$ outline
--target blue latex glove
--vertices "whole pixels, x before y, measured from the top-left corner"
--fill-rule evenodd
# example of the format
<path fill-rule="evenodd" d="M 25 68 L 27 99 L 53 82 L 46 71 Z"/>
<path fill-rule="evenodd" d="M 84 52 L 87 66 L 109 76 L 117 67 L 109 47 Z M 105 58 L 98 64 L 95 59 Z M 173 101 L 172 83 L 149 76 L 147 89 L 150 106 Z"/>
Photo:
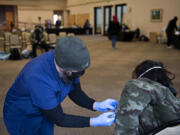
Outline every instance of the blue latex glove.
<path fill-rule="evenodd" d="M 96 127 L 97 126 L 110 126 L 114 123 L 115 119 L 115 112 L 107 112 L 105 113 L 104 113 L 100 115 L 99 116 L 94 118 L 90 118 L 90 126 Z"/>
<path fill-rule="evenodd" d="M 95 102 L 93 106 L 94 110 L 96 110 L 100 112 L 102 112 L 112 110 L 115 112 L 116 109 L 118 104 L 118 103 L 119 102 L 114 99 L 107 99 L 101 102 Z"/>

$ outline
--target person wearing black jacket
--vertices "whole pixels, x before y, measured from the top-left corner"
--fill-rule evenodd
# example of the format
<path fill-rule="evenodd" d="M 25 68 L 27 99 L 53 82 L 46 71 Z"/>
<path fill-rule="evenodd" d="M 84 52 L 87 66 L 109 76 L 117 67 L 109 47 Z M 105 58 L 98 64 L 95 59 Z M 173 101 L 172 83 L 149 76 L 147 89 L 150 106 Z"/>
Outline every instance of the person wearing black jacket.
<path fill-rule="evenodd" d="M 110 22 L 108 30 L 108 34 L 110 37 L 112 41 L 112 48 L 115 49 L 116 47 L 116 41 L 118 37 L 120 30 L 121 32 L 121 27 L 118 21 L 116 16 L 113 16 L 113 21 Z"/>
<path fill-rule="evenodd" d="M 176 29 L 177 31 L 177 27 L 176 23 L 178 19 L 176 16 L 171 20 L 170 20 L 166 29 L 167 40 L 167 44 L 168 48 L 171 48 L 171 46 L 170 46 L 172 42 L 172 37 L 175 31 Z"/>

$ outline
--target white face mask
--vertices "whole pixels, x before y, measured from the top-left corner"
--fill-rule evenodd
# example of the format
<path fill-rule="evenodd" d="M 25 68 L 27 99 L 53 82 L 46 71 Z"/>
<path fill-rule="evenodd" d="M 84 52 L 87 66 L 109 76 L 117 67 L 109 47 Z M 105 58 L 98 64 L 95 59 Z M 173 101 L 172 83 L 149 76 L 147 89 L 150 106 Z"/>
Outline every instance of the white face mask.
<path fill-rule="evenodd" d="M 141 74 L 140 74 L 138 78 L 140 78 L 150 71 L 154 69 L 162 69 L 162 67 L 158 66 L 154 66 L 156 67 L 152 67 L 148 69 L 144 72 Z"/>

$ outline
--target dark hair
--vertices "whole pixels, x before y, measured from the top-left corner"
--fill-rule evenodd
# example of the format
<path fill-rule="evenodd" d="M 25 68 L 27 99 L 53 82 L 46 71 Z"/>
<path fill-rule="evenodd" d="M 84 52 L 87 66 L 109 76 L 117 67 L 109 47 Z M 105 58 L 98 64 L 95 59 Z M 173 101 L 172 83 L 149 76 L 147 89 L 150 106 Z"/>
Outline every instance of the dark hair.
<path fill-rule="evenodd" d="M 177 15 L 176 17 L 175 15 L 174 20 L 177 21 L 178 19 Z"/>
<path fill-rule="evenodd" d="M 146 78 L 147 78 L 152 80 L 158 82 L 167 87 L 170 87 L 172 85 L 172 81 L 175 77 L 175 75 L 170 72 L 166 70 L 162 62 L 157 62 L 150 60 L 146 60 L 142 62 L 136 67 L 134 72 L 135 72 L 137 78 L 143 73 L 147 70 L 153 67 L 158 66 L 163 68 L 157 68 L 153 69 L 146 73 L 141 77 Z"/>

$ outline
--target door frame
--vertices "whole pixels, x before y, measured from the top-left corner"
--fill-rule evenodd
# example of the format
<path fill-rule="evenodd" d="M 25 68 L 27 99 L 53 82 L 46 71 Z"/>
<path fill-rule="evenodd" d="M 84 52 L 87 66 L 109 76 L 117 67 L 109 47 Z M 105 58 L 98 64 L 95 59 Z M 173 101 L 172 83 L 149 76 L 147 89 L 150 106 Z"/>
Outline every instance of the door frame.
<path fill-rule="evenodd" d="M 108 19 L 110 24 L 111 18 L 111 16 L 113 12 L 113 6 L 111 5 L 107 5 L 109 6 L 104 6 L 104 14 L 103 12 L 104 20 L 103 18 L 104 22 L 103 31 L 104 31 L 104 35 L 108 35 L 107 34 L 105 30 L 105 18 L 106 20 L 105 12 L 106 7 L 107 8 L 111 9 L 109 11 L 109 18 Z"/>
<path fill-rule="evenodd" d="M 115 14 L 117 17 L 117 9 L 120 5 L 121 9 L 121 22 L 119 22 L 122 26 L 123 20 L 124 11 L 123 13 L 124 10 L 124 6 L 128 7 L 127 6 L 127 4 L 117 4 L 119 5 L 115 5 Z"/>
<path fill-rule="evenodd" d="M 97 23 L 96 19 L 97 15 L 96 12 L 97 14 L 97 9 L 101 9 L 102 11 L 102 7 L 94 7 L 94 34 L 101 34 L 101 32 L 97 32 L 97 26 L 96 28 Z M 102 18 L 102 13 L 101 15 L 101 20 Z"/>
<path fill-rule="evenodd" d="M 14 28 L 17 28 L 18 26 L 18 17 L 17 6 L 15 5 L 0 5 L 1 11 L 4 11 L 2 12 L 1 13 L 1 17 L 2 15 L 4 19 L 2 21 L 1 23 L 4 24 L 5 25 L 0 26 L 0 30 L 7 30 L 8 29 L 7 26 L 6 21 L 7 23 L 6 19 L 7 21 L 6 16 L 6 12 L 12 12 L 12 20 L 14 24 Z M 5 22 L 6 23 L 2 23 L 3 22 Z"/>

